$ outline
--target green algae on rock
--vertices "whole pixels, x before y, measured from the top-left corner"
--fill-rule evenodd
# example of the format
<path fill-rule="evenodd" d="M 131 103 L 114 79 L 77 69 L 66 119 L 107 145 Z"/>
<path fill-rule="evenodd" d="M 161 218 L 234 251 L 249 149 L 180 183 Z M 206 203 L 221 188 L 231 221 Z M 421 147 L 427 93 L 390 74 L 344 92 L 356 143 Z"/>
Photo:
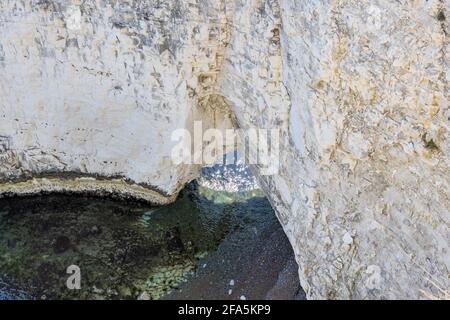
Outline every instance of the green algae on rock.
<path fill-rule="evenodd" d="M 198 259 L 214 249 L 229 225 L 220 222 L 223 217 L 218 210 L 213 217 L 208 212 L 200 210 L 191 199 L 190 191 L 186 189 L 175 203 L 164 207 L 153 207 L 133 202 L 122 202 L 106 199 L 59 195 L 39 197 L 0 199 L 0 269 L 3 280 L 14 284 L 36 298 L 53 299 L 67 298 L 78 299 L 94 298 L 99 299 L 135 299 L 145 292 L 151 300 L 158 298 L 180 282 L 196 267 Z M 66 281 L 69 276 L 66 272 L 67 267 L 74 264 L 81 268 L 81 290 L 69 290 L 66 286 Z"/>
<path fill-rule="evenodd" d="M 152 207 L 144 203 L 82 196 L 57 195 L 0 199 L 0 277 L 0 281 L 8 284 L 6 292 L 13 286 L 26 293 L 29 298 L 45 299 L 159 299 L 184 282 L 193 274 L 203 259 L 211 254 L 232 231 L 251 228 L 252 223 L 275 219 L 269 203 L 263 200 L 261 190 L 238 192 L 216 191 L 193 183 L 183 190 L 178 200 L 168 206 Z M 81 290 L 69 290 L 65 284 L 69 276 L 66 271 L 70 265 L 79 266 L 81 274 Z M 239 241 L 247 243 L 256 240 L 252 235 L 250 240 L 240 235 Z M 0 285 L 0 294 L 4 286 Z"/>

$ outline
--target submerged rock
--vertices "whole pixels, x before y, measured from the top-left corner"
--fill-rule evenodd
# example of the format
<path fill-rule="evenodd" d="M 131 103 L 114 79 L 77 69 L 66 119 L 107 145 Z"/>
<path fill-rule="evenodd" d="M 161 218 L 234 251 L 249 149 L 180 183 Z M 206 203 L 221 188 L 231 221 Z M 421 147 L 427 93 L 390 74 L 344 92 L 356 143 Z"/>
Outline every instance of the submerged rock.
<path fill-rule="evenodd" d="M 264 238 L 255 237 L 252 230 L 269 224 L 272 231 L 282 236 L 284 248 L 293 260 L 293 253 L 269 204 L 264 198 L 248 196 L 252 202 L 242 201 L 237 197 L 235 202 L 214 202 L 197 193 L 197 185 L 190 185 L 176 202 L 166 207 L 153 208 L 143 204 L 121 202 L 105 199 L 70 196 L 47 196 L 43 197 L 0 199 L 0 206 L 4 211 L 0 220 L 0 298 L 29 297 L 41 299 L 159 299 L 185 283 L 196 282 L 197 278 L 191 277 L 201 265 L 203 269 L 212 267 L 234 276 L 239 272 L 239 265 L 232 269 L 230 264 L 218 263 L 208 258 L 220 247 L 234 247 L 238 238 L 240 247 L 252 247 Z M 70 275 L 67 271 L 69 266 L 77 266 L 80 271 L 80 290 L 70 290 L 65 284 Z M 276 279 L 261 273 L 260 284 L 254 282 L 251 287 L 260 286 L 262 291 L 267 290 L 263 282 L 275 283 Z M 46 220 L 46 233 L 35 228 Z M 189 299 L 190 295 L 187 289 L 180 298 Z M 11 246 L 11 239 L 21 239 L 15 246 Z M 208 292 L 212 293 L 216 288 L 212 286 Z M 224 289 L 219 288 L 218 297 Z M 27 295 L 16 295 L 23 291 Z"/>
<path fill-rule="evenodd" d="M 65 236 L 58 236 L 54 241 L 53 248 L 55 253 L 62 253 L 69 249 L 71 244 L 69 238 Z"/>
<path fill-rule="evenodd" d="M 145 225 L 140 223 L 142 218 L 151 208 L 143 204 L 119 202 L 105 199 L 71 196 L 50 196 L 30 198 L 0 199 L 0 207 L 4 210 L 0 222 L 0 279 L 19 288 L 31 297 L 47 299 L 75 298 L 80 299 L 103 299 L 108 298 L 135 299 L 145 290 L 151 299 L 157 298 L 179 282 L 197 263 L 196 255 L 212 250 L 218 241 L 214 238 L 215 226 L 211 223 L 215 218 L 209 219 L 207 229 L 196 207 L 185 193 L 176 203 L 152 213 Z M 81 290 L 70 290 L 65 286 L 69 275 L 65 270 L 72 265 L 79 266 L 81 273 Z M 173 268 L 164 273 L 164 281 L 152 281 L 154 276 L 159 274 L 159 268 L 168 268 L 173 265 L 184 265 L 174 273 Z M 194 243 L 192 251 L 182 250 L 182 243 Z M 167 235 L 165 230 L 170 230 L 172 236 L 170 240 L 174 245 L 167 245 Z M 21 239 L 13 247 L 11 239 Z M 35 225 L 46 225 L 44 232 Z"/>

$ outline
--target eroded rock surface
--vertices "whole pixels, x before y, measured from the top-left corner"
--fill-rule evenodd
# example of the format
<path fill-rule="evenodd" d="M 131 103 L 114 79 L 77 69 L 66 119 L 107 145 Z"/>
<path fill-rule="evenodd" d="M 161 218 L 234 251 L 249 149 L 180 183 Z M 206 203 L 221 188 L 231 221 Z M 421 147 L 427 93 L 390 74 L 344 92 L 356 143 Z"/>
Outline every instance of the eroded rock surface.
<path fill-rule="evenodd" d="M 99 177 L 129 181 L 125 184 L 151 190 L 156 202 L 169 202 L 184 183 L 194 176 L 199 166 L 173 165 L 170 159 L 171 133 L 178 128 L 192 129 L 193 120 L 201 118 L 206 126 L 225 128 L 230 126 L 229 113 L 233 114 L 235 125 L 244 128 L 280 128 L 282 135 L 279 174 L 259 178 L 295 250 L 301 283 L 309 298 L 420 298 L 426 292 L 441 294 L 431 280 L 445 290 L 449 288 L 450 250 L 449 150 L 448 61 L 448 3 L 440 0 L 395 1 L 281 0 L 98 1 L 44 1 L 8 0 L 0 3 L 0 176 L 5 183 L 0 187 L 1 193 L 14 192 L 17 181 L 24 180 L 23 192 L 41 190 L 42 180 L 28 180 L 57 174 L 55 183 L 62 189 L 61 173 L 72 173 L 95 184 Z M 133 193 L 119 186 L 117 192 Z M 95 186 L 91 189 L 104 190 L 106 186 Z"/>
<path fill-rule="evenodd" d="M 204 129 L 231 125 L 219 97 L 214 95 L 214 85 L 222 60 L 220 55 L 226 38 L 223 4 L 212 1 L 74 1 L 11 1 L 0 3 L 0 67 L 2 78 L 0 85 L 0 173 L 2 181 L 36 178 L 30 183 L 18 186 L 10 185 L 0 188 L 0 192 L 30 193 L 39 189 L 76 191 L 82 190 L 115 192 L 139 197 L 159 203 L 169 203 L 184 184 L 195 176 L 197 168 L 183 165 L 175 166 L 171 160 L 171 151 L 176 142 L 170 139 L 175 129 L 192 129 L 194 119 L 202 119 Z M 96 178 L 119 178 L 115 188 L 97 184 Z M 67 172 L 73 173 L 68 179 L 39 179 Z M 119 183 L 125 179 L 130 183 Z"/>

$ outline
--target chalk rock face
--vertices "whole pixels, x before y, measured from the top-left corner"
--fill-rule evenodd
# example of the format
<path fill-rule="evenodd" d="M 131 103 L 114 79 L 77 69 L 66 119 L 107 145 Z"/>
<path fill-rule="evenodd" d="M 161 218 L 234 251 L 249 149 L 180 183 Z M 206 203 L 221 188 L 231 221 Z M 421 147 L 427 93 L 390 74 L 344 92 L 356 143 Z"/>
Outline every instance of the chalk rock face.
<path fill-rule="evenodd" d="M 281 133 L 278 173 L 264 176 L 257 165 L 254 169 L 294 248 L 301 282 L 309 298 L 421 298 L 430 293 L 439 296 L 439 289 L 448 290 L 450 264 L 449 135 L 448 74 L 448 3 L 439 0 L 399 2 L 395 1 L 284 0 L 96 1 L 40 1 L 10 0 L 0 3 L 0 175 L 0 193 L 26 193 L 49 190 L 120 192 L 162 203 L 171 201 L 183 184 L 195 176 L 199 165 L 175 165 L 170 157 L 175 142 L 170 139 L 173 130 L 183 128 L 193 131 L 193 120 L 202 120 L 204 127 L 228 128 L 232 124 L 241 128 L 278 128 Z"/>
<path fill-rule="evenodd" d="M 219 52 L 227 35 L 223 29 L 223 9 L 213 1 L 76 1 L 54 0 L 40 1 L 22 0 L 15 1 L 7 0 L 0 3 L 0 130 L 0 176 L 4 182 L 14 180 L 28 180 L 28 182 L 0 187 L 3 192 L 27 193 L 41 190 L 96 191 L 119 192 L 161 203 L 171 202 L 181 186 L 195 176 L 195 166 L 174 165 L 171 159 L 171 150 L 178 141 L 171 141 L 171 135 L 177 128 L 191 130 L 195 119 L 202 119 L 204 130 L 211 124 L 229 126 L 219 97 L 214 95 L 214 81 L 222 60 Z M 102 178 L 113 179 L 115 184 L 103 183 Z"/>
<path fill-rule="evenodd" d="M 449 154 L 450 150 L 447 64 L 448 60 L 446 9 L 441 1 L 416 1 L 405 3 L 389 1 L 249 1 L 237 11 L 233 25 L 237 28 L 228 47 L 221 84 L 241 127 L 271 127 L 278 124 L 283 133 L 279 175 L 259 177 L 293 245 L 300 268 L 300 280 L 310 298 L 423 298 L 422 292 L 439 293 L 427 279 L 435 278 L 442 288 L 449 289 L 450 247 Z"/>

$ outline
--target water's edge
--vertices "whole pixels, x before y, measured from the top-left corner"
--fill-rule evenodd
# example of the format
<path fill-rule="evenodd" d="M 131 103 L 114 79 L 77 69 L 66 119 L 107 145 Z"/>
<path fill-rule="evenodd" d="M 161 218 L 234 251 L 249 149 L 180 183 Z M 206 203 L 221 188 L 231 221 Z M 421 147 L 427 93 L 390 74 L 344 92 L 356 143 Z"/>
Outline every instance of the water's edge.
<path fill-rule="evenodd" d="M 163 298 L 192 299 L 200 298 L 217 299 L 236 299 L 244 297 L 249 299 L 280 298 L 288 299 L 302 297 L 298 282 L 297 269 L 291 248 L 268 202 L 258 189 L 242 192 L 220 192 L 192 183 L 182 191 L 177 201 L 167 206 L 153 207 L 140 203 L 82 196 L 55 195 L 35 197 L 0 199 L 0 299 L 16 298 L 59 299 L 155 299 Z M 66 286 L 67 275 L 66 268 L 73 263 L 81 268 L 81 290 L 69 290 Z"/>

